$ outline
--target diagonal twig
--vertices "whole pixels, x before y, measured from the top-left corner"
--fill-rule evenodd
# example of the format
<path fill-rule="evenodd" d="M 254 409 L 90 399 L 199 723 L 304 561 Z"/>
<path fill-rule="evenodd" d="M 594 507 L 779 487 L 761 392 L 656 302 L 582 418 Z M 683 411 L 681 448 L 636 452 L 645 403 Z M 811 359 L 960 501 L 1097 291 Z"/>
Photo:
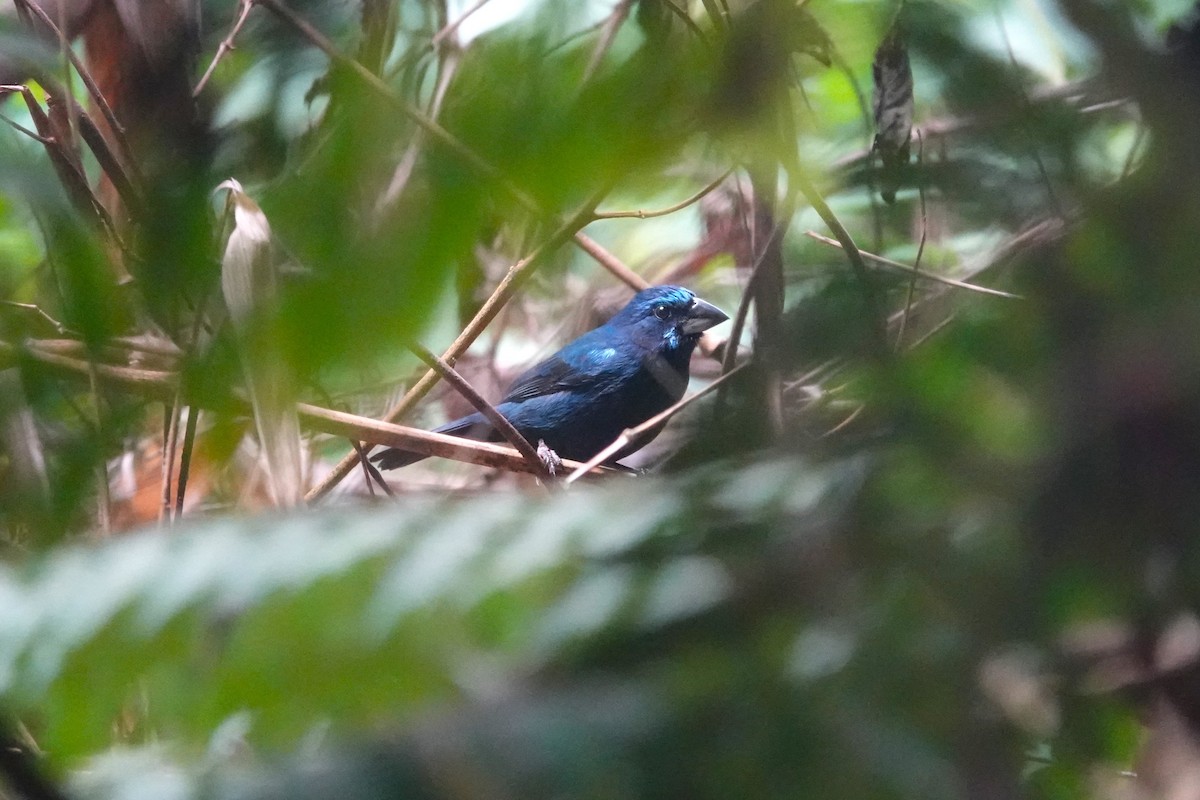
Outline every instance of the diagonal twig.
<path fill-rule="evenodd" d="M 554 476 L 539 457 L 536 450 L 526 438 L 490 403 L 451 366 L 419 343 L 411 342 L 407 346 L 417 357 L 438 374 L 476 408 L 495 428 L 528 462 L 533 472 L 549 485 Z"/>
<path fill-rule="evenodd" d="M 635 427 L 623 431 L 617 439 L 594 457 L 577 468 L 563 482 L 568 485 L 599 466 L 629 445 L 635 442 L 649 431 L 664 423 L 684 408 L 710 393 L 748 365 L 742 364 L 718 377 L 701 390 L 692 395 L 683 398 L 667 409 Z"/>
<path fill-rule="evenodd" d="M 632 6 L 632 0 L 617 0 L 615 6 L 602 27 L 599 38 L 583 74 L 583 82 L 588 81 L 595 72 L 605 55 L 609 50 L 620 28 L 627 18 Z"/>
<path fill-rule="evenodd" d="M 239 13 L 228 35 L 220 43 L 214 57 L 194 89 L 192 94 L 194 98 L 199 96 L 209 81 L 217 66 L 227 53 L 235 49 L 234 40 L 245 24 L 249 14 L 255 4 L 256 0 L 239 0 Z"/>
<path fill-rule="evenodd" d="M 918 127 L 916 133 L 918 144 L 917 158 L 918 172 L 917 184 L 919 201 L 921 230 L 917 252 L 907 288 L 904 308 L 896 338 L 896 347 L 898 351 L 902 348 L 904 336 L 915 293 L 916 282 L 919 274 L 919 270 L 927 239 L 928 226 L 926 189 L 923 174 L 924 159 L 923 154 L 924 139 Z"/>
<path fill-rule="evenodd" d="M 932 281 L 956 288 L 1002 298 L 1018 300 L 1023 299 L 1021 295 L 957 280 L 949 277 L 921 270 L 911 266 L 865 251 L 860 251 L 862 258 L 873 263 L 923 279 Z M 834 239 L 822 235 L 812 231 L 806 231 L 805 235 L 819 242 L 835 247 L 842 248 L 842 244 Z"/>
<path fill-rule="evenodd" d="M 76 55 L 64 33 L 38 4 L 29 0 L 13 0 L 19 5 L 23 6 L 27 11 L 32 13 L 54 34 L 89 93 L 100 109 L 112 132 L 122 156 L 130 170 L 136 170 L 136 162 L 126 136 L 125 128 L 120 122 L 87 68 Z"/>

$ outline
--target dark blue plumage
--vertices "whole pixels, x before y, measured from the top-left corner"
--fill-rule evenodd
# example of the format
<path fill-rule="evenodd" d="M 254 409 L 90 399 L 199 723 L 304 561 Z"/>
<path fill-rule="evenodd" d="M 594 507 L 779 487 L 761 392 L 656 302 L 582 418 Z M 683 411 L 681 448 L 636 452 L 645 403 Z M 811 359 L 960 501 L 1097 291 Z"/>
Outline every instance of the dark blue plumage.
<path fill-rule="evenodd" d="M 678 401 L 687 387 L 690 358 L 702 332 L 728 318 L 724 313 L 680 286 L 660 286 L 643 290 L 605 324 L 586 333 L 515 379 L 497 408 L 534 447 L 542 440 L 563 459 L 588 460 L 615 440 L 625 429 L 638 425 Z M 474 413 L 437 428 L 436 432 L 484 441 L 501 441 L 501 437 L 481 414 Z M 383 469 L 402 467 L 424 457 L 391 447 L 370 458 Z"/>

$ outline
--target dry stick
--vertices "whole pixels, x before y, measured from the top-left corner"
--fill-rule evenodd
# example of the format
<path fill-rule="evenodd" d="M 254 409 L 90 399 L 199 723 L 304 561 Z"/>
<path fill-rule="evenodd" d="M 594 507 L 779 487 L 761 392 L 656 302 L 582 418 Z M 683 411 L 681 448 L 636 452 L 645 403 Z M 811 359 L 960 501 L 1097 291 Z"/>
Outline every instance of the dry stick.
<path fill-rule="evenodd" d="M 862 258 L 873 263 L 923 279 L 932 281 L 956 288 L 1007 299 L 1018 300 L 1024 299 L 1022 295 L 1012 293 L 950 278 L 946 276 L 920 270 L 908 265 L 865 251 L 860 251 Z M 836 240 L 812 231 L 806 231 L 805 235 L 819 242 L 835 247 L 842 248 L 842 244 Z"/>
<path fill-rule="evenodd" d="M 111 515 L 111 496 L 106 462 L 102 460 L 97 465 L 97 484 L 99 489 L 97 500 L 97 520 L 100 531 L 105 537 L 112 534 Z M 101 407 L 98 381 L 96 377 L 93 363 L 89 361 L 89 388 L 96 414 L 95 427 L 98 432 L 102 430 Z"/>
<path fill-rule="evenodd" d="M 74 332 L 69 329 L 66 325 L 53 317 L 36 304 L 0 299 L 0 305 L 6 306 L 31 313 L 46 322 L 61 335 L 72 335 Z"/>
<path fill-rule="evenodd" d="M 734 362 L 753 296 L 757 281 L 767 257 L 768 250 L 765 246 L 759 253 L 755 260 L 734 317 L 729 337 L 722 360 L 722 374 L 728 374 L 734 370 Z M 768 240 L 777 236 L 782 227 L 777 222 L 771 232 Z M 789 206 L 785 209 L 789 217 L 792 210 Z"/>
<path fill-rule="evenodd" d="M 694 394 L 683 398 L 670 407 L 640 424 L 622 432 L 618 438 L 599 453 L 576 469 L 565 479 L 564 484 L 569 485 L 585 474 L 599 466 L 652 429 L 664 423 L 684 408 L 713 391 L 727 380 L 745 368 L 748 364 L 742 364 L 718 377 L 707 386 Z"/>
<path fill-rule="evenodd" d="M 499 169 L 475 152 L 418 108 L 395 94 L 387 84 L 358 61 L 340 52 L 328 38 L 279 0 L 254 0 L 265 6 L 293 27 L 333 61 L 348 69 L 377 94 L 408 117 L 428 134 L 449 148 L 473 167 L 488 177 L 494 179 L 511 196 L 528 209 L 539 215 L 545 214 L 536 200 L 506 177 Z"/>
<path fill-rule="evenodd" d="M 75 110 L 82 137 L 92 151 L 100 167 L 109 177 L 121 200 L 132 213 L 140 214 L 143 208 L 142 198 L 132 183 L 127 172 L 92 118 L 74 100 L 68 96 L 71 108 Z"/>
<path fill-rule="evenodd" d="M 632 0 L 618 0 L 613 10 L 603 25 L 599 38 L 583 74 L 583 82 L 587 82 L 594 73 L 610 48 L 615 37 L 623 23 L 627 18 L 632 5 Z"/>
<path fill-rule="evenodd" d="M 133 185 L 126 169 L 112 149 L 93 119 L 77 103 L 66 88 L 49 79 L 44 79 L 47 107 L 51 111 L 65 103 L 69 124 L 76 126 L 83 141 L 90 147 L 100 167 L 110 178 L 121 199 L 132 212 L 139 212 L 143 207 L 141 196 Z M 76 164 L 73 171 L 83 175 L 83 169 L 74 150 L 66 150 L 59 136 L 34 136 L 48 148 L 54 148 L 70 153 L 70 161 Z M 22 87 L 0 87 L 1 89 Z M 31 111 L 31 116 L 38 116 Z M 72 130 L 71 137 L 76 136 Z"/>
<path fill-rule="evenodd" d="M 873 352 L 878 360 L 885 361 L 888 355 L 886 327 L 881 305 L 860 251 L 847 230 L 827 204 L 817 189 L 800 170 L 792 170 L 790 178 L 795 181 L 799 190 L 833 233 L 846 253 L 859 284 L 865 311 L 869 319 L 873 336 Z"/>
<path fill-rule="evenodd" d="M 1145 138 L 1146 131 L 1146 127 L 1139 122 L 1136 126 L 1135 138 L 1126 157 L 1123 167 L 1118 180 L 1125 180 L 1132 172 L 1138 152 Z"/>
<path fill-rule="evenodd" d="M 532 273 L 534 267 L 544 255 L 559 247 L 588 222 L 601 198 L 595 197 L 553 233 L 549 239 L 528 256 L 513 266 L 467 326 L 441 356 L 446 362 L 452 364 L 460 357 L 491 322 L 515 292 Z M 386 421 L 394 421 L 406 413 L 430 391 L 440 378 L 435 371 L 430 370 L 383 416 Z M 353 470 L 359 459 L 357 453 L 350 453 L 341 460 L 325 478 L 306 495 L 306 502 L 312 503 L 323 497 Z"/>
<path fill-rule="evenodd" d="M 606 249 L 589 237 L 581 232 L 576 232 L 573 237 L 576 244 L 583 250 L 595 259 L 599 264 L 624 283 L 636 291 L 640 291 L 649 287 L 649 282 L 632 270 Z"/>
<path fill-rule="evenodd" d="M 179 429 L 179 423 L 182 411 L 182 389 L 177 387 L 175 395 L 171 403 L 163 408 L 169 415 L 162 448 L 162 466 L 161 499 L 158 521 L 160 526 L 172 521 L 172 510 L 173 506 L 171 491 L 174 478 L 174 458 L 178 441 Z"/>
<path fill-rule="evenodd" d="M 702 189 L 686 199 L 674 205 L 661 209 L 649 211 L 642 210 L 603 212 L 596 212 L 593 220 L 632 218 L 645 219 L 665 216 L 681 210 L 697 202 L 720 186 L 734 170 L 730 169 Z"/>
<path fill-rule="evenodd" d="M 190 462 L 192 457 L 197 430 L 199 413 L 197 407 L 189 405 L 178 479 L 175 504 L 175 518 L 182 517 L 188 479 L 190 474 Z"/>
<path fill-rule="evenodd" d="M 681 20 L 689 30 L 703 42 L 708 43 L 707 36 L 703 30 L 690 16 L 685 8 L 678 7 L 673 0 L 658 0 Z"/>
<path fill-rule="evenodd" d="M 485 5 L 490 0 L 478 0 L 475 4 L 466 10 L 457 18 L 449 23 L 435 34 L 431 39 L 430 46 L 436 48 L 444 39 L 453 35 L 466 19 L 472 15 Z"/>
<path fill-rule="evenodd" d="M 371 495 L 375 495 L 375 486 L 377 485 L 389 496 L 394 496 L 394 492 L 383 477 L 379 470 L 369 461 L 367 452 L 362 443 L 351 439 L 351 444 L 357 453 L 364 472 L 364 480 Z"/>
<path fill-rule="evenodd" d="M 1028 95 L 1020 84 L 1019 73 L 1019 65 L 998 4 L 995 8 L 996 21 L 1001 33 L 1014 74 L 1023 112 L 1032 119 L 1033 105 Z M 1058 217 L 1063 217 L 1064 210 L 1060 202 L 1047 169 L 1040 154 L 1036 139 L 1026 126 L 1022 126 L 1025 134 L 1029 141 L 1030 150 L 1045 186 L 1050 203 Z"/>
<path fill-rule="evenodd" d="M 6 123 L 18 132 L 44 145 L 50 144 L 52 140 L 42 136 L 36 132 L 24 127 L 7 116 L 0 114 L 0 120 Z M 0 87 L 0 96 L 7 94 L 7 90 L 12 89 L 7 84 Z"/>
<path fill-rule="evenodd" d="M 74 55 L 73 49 L 65 36 L 59 34 L 58 39 L 61 58 L 62 80 L 64 86 L 71 86 L 71 62 Z M 71 142 L 79 142 L 78 132 L 79 128 L 77 115 L 73 104 L 67 104 L 65 116 Z M 66 6 L 62 3 L 57 3 L 58 28 L 61 32 L 66 26 Z M 47 95 L 47 104 L 50 105 L 52 98 Z"/>
<path fill-rule="evenodd" d="M 453 437 L 328 409 L 300 402 L 297 406 L 298 415 L 309 428 L 324 433 L 406 450 L 426 456 L 435 456 L 518 472 L 528 472 L 532 469 L 522 456 L 510 447 Z M 52 369 L 77 377 L 86 377 L 93 368 L 97 380 L 116 389 L 142 397 L 171 403 L 178 389 L 179 377 L 177 373 L 106 364 L 89 364 L 82 360 L 40 350 L 34 341 L 27 341 L 23 352 L 33 360 Z M 0 341 L 0 358 L 12 358 L 18 349 L 11 344 Z M 243 398 L 234 396 L 233 400 L 240 412 L 248 413 L 251 405 Z M 582 466 L 582 462 L 563 459 L 564 466 L 573 470 Z M 601 468 L 599 472 L 608 473 L 620 472 Z"/>
<path fill-rule="evenodd" d="M 548 483 L 554 477 L 545 464 L 539 457 L 535 448 L 500 412 L 470 385 L 452 366 L 418 343 L 410 342 L 407 346 L 418 358 L 435 371 L 455 389 L 491 423 L 496 429 L 529 463 L 533 472 Z"/>
<path fill-rule="evenodd" d="M 217 66 L 227 53 L 234 49 L 234 40 L 243 27 L 256 0 L 239 0 L 239 14 L 228 35 L 219 45 L 214 57 L 193 91 L 193 98 L 198 97 L 203 90 Z"/>
<path fill-rule="evenodd" d="M 129 169 L 134 170 L 136 175 L 137 164 L 127 140 L 125 128 L 121 125 L 112 109 L 98 87 L 90 73 L 75 54 L 63 32 L 37 4 L 26 0 L 14 0 L 35 14 L 44 23 L 63 45 L 72 65 L 82 80 L 90 95 L 97 104 L 109 125 L 122 155 Z"/>
<path fill-rule="evenodd" d="M 416 165 L 418 153 L 423 145 L 422 129 L 418 128 L 396 167 L 384 193 L 376 205 L 375 215 L 376 223 L 381 222 L 385 214 L 397 201 L 411 177 Z M 459 51 L 453 50 L 441 60 L 441 70 L 436 83 L 428 112 L 430 119 L 436 119 L 449 86 L 459 64 Z"/>
<path fill-rule="evenodd" d="M 903 314 L 901 318 L 897 333 L 896 346 L 897 351 L 901 350 L 908 318 L 912 305 L 920 265 L 927 238 L 927 209 L 925 187 L 925 182 L 923 178 L 923 138 L 918 128 L 917 132 L 918 146 L 917 160 L 918 170 L 918 191 L 921 221 L 921 231 L 918 248 L 908 286 Z"/>
<path fill-rule="evenodd" d="M 343 437 L 406 450 L 425 456 L 435 456 L 527 474 L 532 469 L 522 456 L 510 447 L 449 436 L 304 404 L 298 404 L 298 412 L 303 422 L 320 431 Z M 564 459 L 563 463 L 566 468 L 574 470 L 582 466 L 581 462 Z M 615 470 L 600 470 L 607 473 L 620 472 Z"/>
<path fill-rule="evenodd" d="M 90 211 L 100 228 L 111 227 L 112 223 L 88 184 L 81 165 L 56 134 L 52 120 L 41 107 L 27 85 L 0 85 L 0 90 L 20 93 L 53 167 L 66 192 L 81 214 L 86 214 Z"/>

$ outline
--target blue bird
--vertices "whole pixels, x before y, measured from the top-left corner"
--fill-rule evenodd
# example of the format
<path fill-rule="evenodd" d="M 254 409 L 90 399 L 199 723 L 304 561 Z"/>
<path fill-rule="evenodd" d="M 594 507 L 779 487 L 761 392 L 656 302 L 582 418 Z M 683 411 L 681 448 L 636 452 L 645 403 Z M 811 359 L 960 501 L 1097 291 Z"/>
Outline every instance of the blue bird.
<path fill-rule="evenodd" d="M 606 323 L 584 334 L 515 379 L 497 408 L 535 448 L 540 441 L 562 458 L 587 461 L 609 445 L 626 429 L 636 426 L 680 400 L 688 384 L 690 358 L 702 332 L 729 318 L 721 310 L 680 286 L 659 286 L 643 290 Z M 478 411 L 441 426 L 435 432 L 482 441 L 502 441 L 502 437 Z M 425 456 L 391 447 L 370 457 L 382 469 L 392 469 L 420 461 Z M 647 443 L 652 436 L 612 458 L 620 459 Z"/>

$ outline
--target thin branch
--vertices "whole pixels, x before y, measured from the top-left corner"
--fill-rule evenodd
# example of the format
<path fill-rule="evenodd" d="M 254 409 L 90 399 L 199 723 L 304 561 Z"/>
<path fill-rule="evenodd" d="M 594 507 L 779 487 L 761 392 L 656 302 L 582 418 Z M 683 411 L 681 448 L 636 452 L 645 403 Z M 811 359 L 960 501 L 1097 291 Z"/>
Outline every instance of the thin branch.
<path fill-rule="evenodd" d="M 888 352 L 886 331 L 882 308 L 870 275 L 863 260 L 862 254 L 850 235 L 816 188 L 800 170 L 796 169 L 791 172 L 790 179 L 796 182 L 797 187 L 817 213 L 834 234 L 846 254 L 860 286 L 864 308 L 873 336 L 874 353 L 879 360 L 886 360 Z"/>
<path fill-rule="evenodd" d="M 77 118 L 82 138 L 92 151 L 101 169 L 108 176 L 122 201 L 131 214 L 140 214 L 144 208 L 141 195 L 134 186 L 125 167 L 113 151 L 100 129 L 90 115 L 80 108 L 74 99 L 66 94 L 66 99 Z M 54 97 L 63 95 L 50 95 L 47 104 L 54 102 Z"/>
<path fill-rule="evenodd" d="M 10 300 L 4 300 L 0 299 L 0 304 L 12 308 L 28 312 L 43 320 L 55 330 L 60 335 L 77 335 L 67 327 L 67 326 L 50 315 L 36 304 L 19 302 Z"/>
<path fill-rule="evenodd" d="M 364 474 L 364 481 L 371 495 L 374 496 L 374 488 L 377 484 L 388 497 L 395 496 L 393 491 L 374 464 L 370 463 L 367 451 L 361 442 L 351 439 L 351 444 L 358 455 Z"/>
<path fill-rule="evenodd" d="M 1024 88 L 1020 83 L 1019 66 L 1000 8 L 997 4 L 994 8 L 997 23 L 1014 73 L 1022 108 L 1026 116 L 1032 118 L 1034 108 Z M 1063 216 L 1064 211 L 1050 177 L 1049 173 L 1041 156 L 1037 141 L 1027 125 L 1022 126 L 1028 142 L 1030 150 L 1046 189 L 1051 205 L 1058 216 Z"/>
<path fill-rule="evenodd" d="M 430 42 L 430 46 L 434 48 L 438 47 L 446 38 L 454 35 L 462 24 L 471 16 L 491 0 L 478 0 L 475 4 L 466 10 L 457 18 L 435 33 Z"/>
<path fill-rule="evenodd" d="M 598 212 L 594 215 L 593 220 L 631 218 L 645 219 L 665 216 L 677 212 L 697 202 L 720 186 L 734 170 L 730 169 L 696 193 L 684 200 L 674 205 L 665 208 L 648 211 L 642 210 L 624 211 Z"/>
<path fill-rule="evenodd" d="M 76 56 L 66 36 L 39 5 L 29 0 L 14 0 L 36 15 L 57 38 L 92 98 L 100 109 L 112 132 L 122 155 L 130 169 L 136 169 L 136 162 L 128 142 L 125 129 L 118 120 L 114 112 L 88 70 Z"/>
<path fill-rule="evenodd" d="M 658 0 L 680 19 L 691 32 L 699 38 L 702 42 L 707 43 L 709 39 L 701 27 L 691 18 L 686 9 L 676 5 L 672 0 Z"/>
<path fill-rule="evenodd" d="M 927 239 L 927 206 L 925 182 L 923 178 L 923 150 L 924 140 L 919 128 L 916 131 L 918 143 L 917 161 L 918 169 L 918 177 L 917 184 L 919 201 L 921 230 L 918 249 L 907 289 L 903 315 L 900 322 L 896 340 L 896 349 L 900 350 L 903 343 L 904 335 L 915 292 L 915 288 L 921 262 Z"/>
<path fill-rule="evenodd" d="M 194 406 L 187 406 L 187 419 L 176 491 L 175 518 L 181 517 L 183 512 L 187 485 L 190 474 L 190 467 L 198 425 L 199 409 Z"/>
<path fill-rule="evenodd" d="M 0 85 L 0 91 L 10 91 L 19 93 L 23 100 L 58 177 L 68 195 L 80 213 L 90 217 L 91 223 L 109 232 L 116 239 L 111 219 L 92 191 L 85 175 L 77 153 L 66 146 L 60 126 L 43 110 L 28 87 L 24 85 Z"/>
<path fill-rule="evenodd" d="M 166 422 L 162 446 L 162 471 L 160 506 L 158 520 L 159 526 L 168 525 L 172 522 L 173 503 L 171 491 L 174 480 L 174 463 L 179 435 L 179 426 L 182 410 L 182 389 L 178 387 L 176 393 L 170 404 L 164 406 L 164 411 L 168 416 Z"/>
<path fill-rule="evenodd" d="M 582 232 L 578 232 L 573 235 L 575 243 L 602 266 L 617 278 L 635 291 L 639 291 L 650 286 L 648 281 L 636 273 L 605 248 Z"/>
<path fill-rule="evenodd" d="M 44 145 L 50 144 L 52 140 L 42 136 L 36 132 L 26 128 L 5 115 L 0 114 L 0 120 L 6 123 L 20 133 Z M 10 87 L 6 86 L 0 86 L 0 95 L 5 94 Z"/>
<path fill-rule="evenodd" d="M 661 425 L 687 406 L 710 393 L 748 365 L 742 364 L 713 380 L 710 384 L 694 394 L 683 398 L 667 409 L 635 427 L 623 431 L 617 439 L 594 457 L 574 470 L 564 481 L 565 485 L 570 485 L 584 475 L 598 467 L 626 447 L 635 442 L 643 435 Z"/>
<path fill-rule="evenodd" d="M 219 63 L 227 53 L 234 49 L 234 40 L 246 22 L 249 14 L 255 4 L 255 0 L 239 0 L 239 14 L 229 33 L 219 45 L 214 57 L 194 89 L 192 94 L 194 98 L 200 95 Z"/>
<path fill-rule="evenodd" d="M 605 55 L 609 50 L 621 26 L 627 18 L 632 6 L 632 0 L 617 0 L 613 10 L 605 22 L 596 45 L 593 51 L 583 75 L 583 82 L 588 81 L 595 72 Z"/>
<path fill-rule="evenodd" d="M 517 472 L 529 473 L 532 469 L 521 454 L 510 447 L 444 435 L 324 408 L 299 402 L 297 412 L 302 423 L 312 430 L 360 441 L 406 450 L 425 456 L 434 456 Z M 98 381 L 112 388 L 145 398 L 171 403 L 179 386 L 177 373 L 104 364 L 95 364 L 39 349 L 34 340 L 25 342 L 24 353 L 38 363 L 68 375 L 85 378 L 92 372 Z M 14 345 L 0 341 L 0 360 L 13 359 L 18 351 Z M 245 398 L 233 395 L 231 399 L 239 413 L 250 413 L 250 404 Z M 568 469 L 577 470 L 583 463 L 564 459 L 563 463 Z M 621 472 L 601 468 L 598 472 Z"/>
<path fill-rule="evenodd" d="M 735 370 L 734 363 L 751 303 L 755 295 L 755 290 L 770 250 L 770 246 L 764 246 L 755 260 L 734 317 L 722 360 L 722 374 L 728 374 Z M 776 222 L 768 237 L 768 244 L 783 232 L 780 225 Z M 792 211 L 790 206 L 785 209 L 786 218 L 791 217 Z"/>
<path fill-rule="evenodd" d="M 1118 180 L 1124 180 L 1131 174 L 1135 164 L 1137 156 L 1145 139 L 1147 128 L 1143 125 L 1137 122 L 1134 140 L 1128 152 Z"/>
<path fill-rule="evenodd" d="M 412 174 L 417 162 L 417 157 L 424 144 L 423 130 L 418 128 L 396 167 L 384 193 L 376 205 L 375 214 L 376 223 L 380 222 L 400 197 Z M 430 119 L 436 120 L 450 83 L 457 70 L 460 60 L 458 51 L 454 50 L 444 56 L 428 112 Z"/>
<path fill-rule="evenodd" d="M 411 341 L 407 347 L 421 360 L 438 374 L 457 391 L 481 414 L 496 428 L 497 432 L 515 448 L 528 462 L 533 472 L 545 481 L 547 486 L 554 477 L 540 458 L 534 446 L 490 403 L 480 394 L 450 365 L 423 346 Z"/>
<path fill-rule="evenodd" d="M 969 283 L 933 273 L 922 271 L 911 266 L 865 251 L 859 251 L 863 258 L 877 264 L 917 277 L 957 288 L 1006 299 L 1018 300 L 1025 299 L 1020 295 Z M 844 247 L 840 242 L 812 231 L 806 231 L 805 235 L 824 244 L 840 248 Z"/>

